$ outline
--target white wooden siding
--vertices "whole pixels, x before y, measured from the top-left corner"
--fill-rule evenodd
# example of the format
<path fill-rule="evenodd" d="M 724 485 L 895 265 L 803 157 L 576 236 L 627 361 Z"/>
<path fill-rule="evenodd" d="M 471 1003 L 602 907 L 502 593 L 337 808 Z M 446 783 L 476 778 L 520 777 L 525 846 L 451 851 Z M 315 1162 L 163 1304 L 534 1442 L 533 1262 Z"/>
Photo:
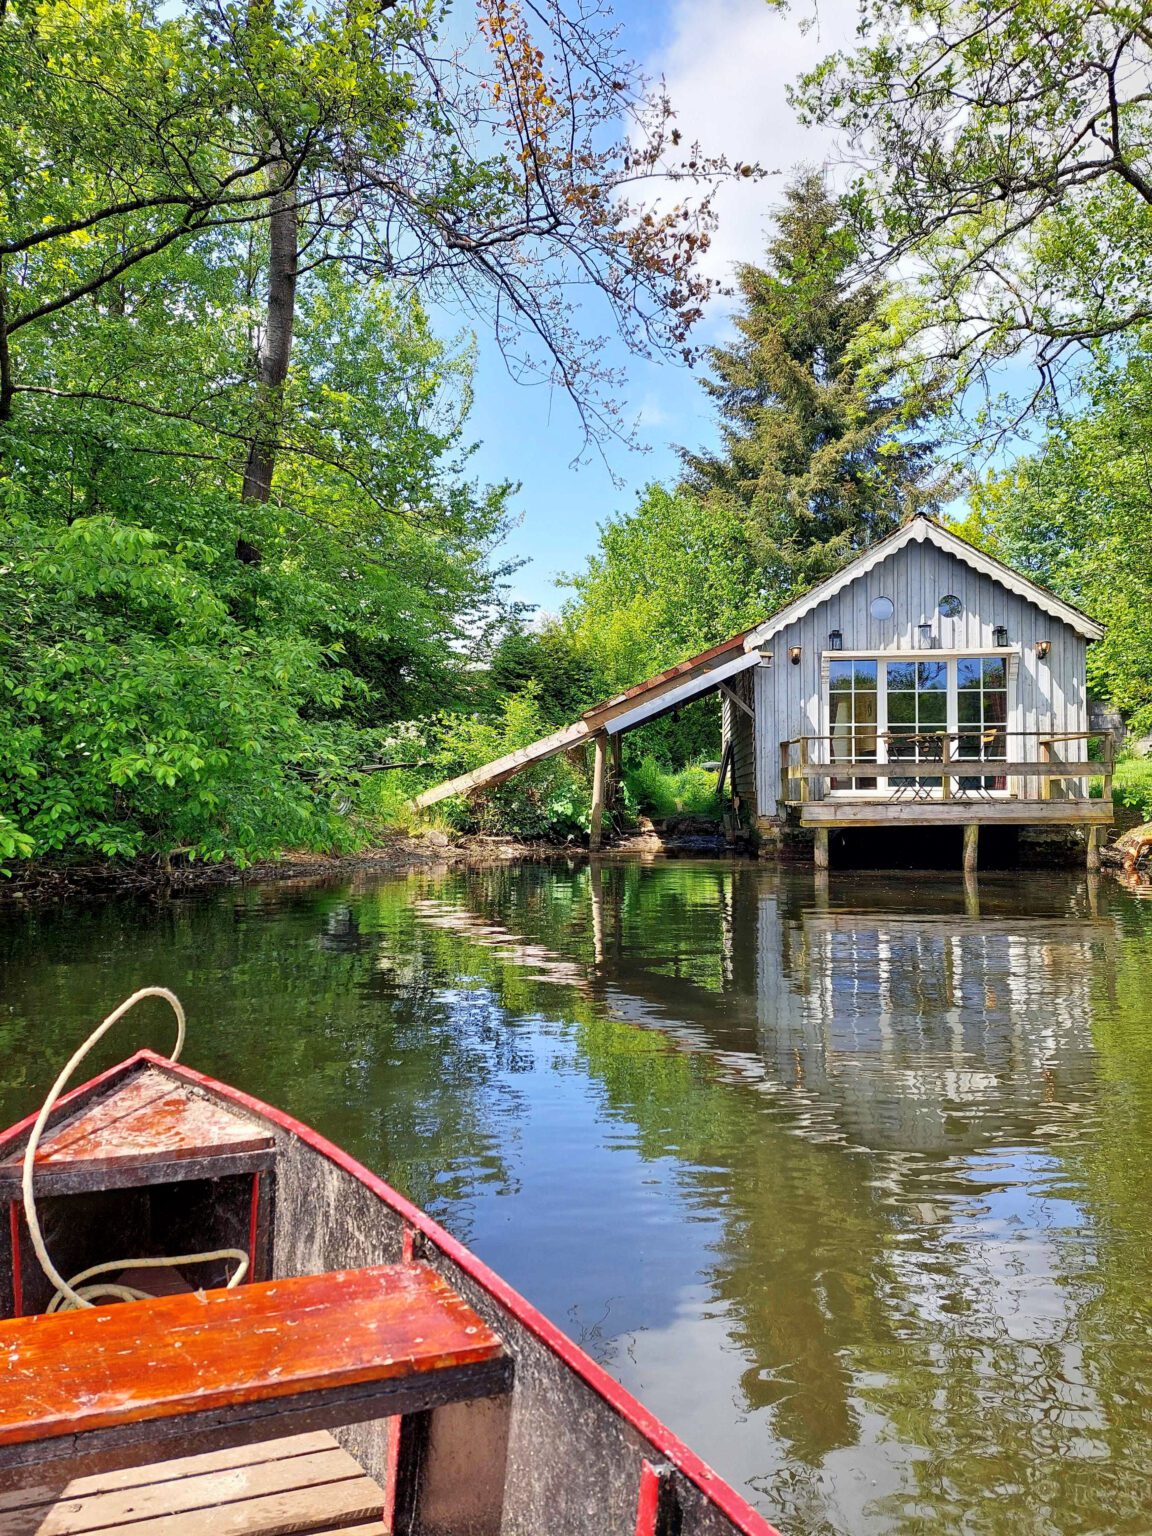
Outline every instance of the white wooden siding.
<path fill-rule="evenodd" d="M 911 652 L 919 650 L 918 625 L 930 622 L 936 646 L 943 651 L 977 651 L 993 647 L 995 626 L 1007 626 L 1010 652 L 1019 656 L 1010 703 L 1009 731 L 1086 731 L 1085 640 L 1065 623 L 934 545 L 917 541 L 906 545 L 769 640 L 765 647 L 770 659 L 752 671 L 756 716 L 756 802 L 760 816 L 776 815 L 779 796 L 779 743 L 786 738 L 827 733 L 823 710 L 822 660 L 831 630 L 842 631 L 844 651 Z M 878 595 L 891 598 L 895 610 L 892 620 L 877 623 L 870 615 L 870 604 Z M 937 607 L 945 594 L 955 594 L 964 606 L 960 617 L 943 619 Z M 1036 741 L 1024 739 L 1011 745 L 1012 754 L 1031 760 L 1038 756 Z M 1034 646 L 1043 639 L 1052 645 L 1047 658 L 1038 658 Z M 790 663 L 789 650 L 801 647 L 800 664 Z"/>

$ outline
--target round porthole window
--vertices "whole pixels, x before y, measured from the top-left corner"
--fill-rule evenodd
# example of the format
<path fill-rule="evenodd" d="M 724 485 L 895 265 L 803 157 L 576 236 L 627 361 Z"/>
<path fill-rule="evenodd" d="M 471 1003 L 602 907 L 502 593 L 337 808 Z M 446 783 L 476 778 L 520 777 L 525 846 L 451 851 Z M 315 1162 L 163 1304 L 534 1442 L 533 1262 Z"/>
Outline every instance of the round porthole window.
<path fill-rule="evenodd" d="M 872 619 L 879 622 L 886 622 L 892 619 L 894 612 L 894 605 L 892 599 L 886 596 L 878 596 L 871 601 L 870 612 Z"/>
<path fill-rule="evenodd" d="M 947 618 L 957 618 L 963 613 L 963 605 L 958 596 L 950 594 L 942 597 L 939 603 L 939 611 L 941 616 Z"/>

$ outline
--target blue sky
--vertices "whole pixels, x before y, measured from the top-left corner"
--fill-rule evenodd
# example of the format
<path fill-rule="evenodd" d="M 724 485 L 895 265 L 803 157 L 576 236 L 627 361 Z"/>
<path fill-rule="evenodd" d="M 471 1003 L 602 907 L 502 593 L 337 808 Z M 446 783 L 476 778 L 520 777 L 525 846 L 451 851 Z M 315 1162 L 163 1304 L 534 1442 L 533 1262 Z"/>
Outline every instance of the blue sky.
<path fill-rule="evenodd" d="M 606 462 L 594 454 L 578 464 L 583 439 L 572 405 L 560 394 L 514 383 L 491 339 L 481 333 L 469 436 L 481 442 L 470 468 L 483 481 L 510 479 L 523 483 L 514 505 L 521 521 L 506 545 L 506 554 L 530 561 L 513 578 L 514 595 L 554 612 L 564 597 L 556 575 L 579 568 L 595 547 L 597 525 L 612 513 L 631 507 L 646 482 L 673 477 L 677 470 L 676 445 L 698 446 L 714 439 L 714 421 L 697 376 L 681 365 L 635 359 L 620 343 L 610 348 L 610 360 L 627 371 L 627 417 L 636 424 L 643 453 L 610 444 Z M 624 30 L 623 43 L 651 74 L 665 76 L 684 138 L 733 160 L 755 161 L 783 175 L 758 183 L 742 182 L 722 192 L 718 207 L 720 223 L 708 260 L 711 275 L 727 278 L 735 261 L 759 259 L 783 178 L 796 164 L 821 164 L 832 148 L 829 141 L 799 128 L 786 101 L 786 85 L 825 53 L 850 41 L 854 10 L 846 0 L 820 4 L 820 28 L 803 33 L 798 13 L 783 16 L 761 0 L 620 0 L 615 13 Z M 696 336 L 705 342 L 723 339 L 727 329 L 725 305 L 718 300 Z"/>

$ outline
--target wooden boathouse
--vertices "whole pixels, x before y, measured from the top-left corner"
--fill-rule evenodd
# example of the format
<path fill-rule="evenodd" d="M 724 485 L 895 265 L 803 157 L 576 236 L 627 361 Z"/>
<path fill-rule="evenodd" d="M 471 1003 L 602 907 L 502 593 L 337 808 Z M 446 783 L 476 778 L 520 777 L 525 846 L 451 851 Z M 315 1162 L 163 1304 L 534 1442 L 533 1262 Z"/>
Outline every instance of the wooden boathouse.
<path fill-rule="evenodd" d="M 830 832 L 862 828 L 932 826 L 962 828 L 964 867 L 975 870 L 981 826 L 1060 828 L 1083 839 L 1090 868 L 1099 862 L 1099 829 L 1111 824 L 1112 739 L 1104 738 L 1101 757 L 1090 757 L 1086 666 L 1087 646 L 1104 632 L 1093 618 L 922 514 L 754 627 L 604 702 L 561 731 L 419 797 L 418 806 L 500 782 L 550 754 L 591 742 L 595 750 L 592 847 L 597 849 L 624 733 L 710 692 L 720 696 L 723 724 L 722 786 L 728 784 L 737 810 L 763 840 L 777 840 L 796 827 L 812 837 L 817 865 L 827 866 Z M 1103 777 L 1103 797 L 1090 797 L 1091 778 Z"/>

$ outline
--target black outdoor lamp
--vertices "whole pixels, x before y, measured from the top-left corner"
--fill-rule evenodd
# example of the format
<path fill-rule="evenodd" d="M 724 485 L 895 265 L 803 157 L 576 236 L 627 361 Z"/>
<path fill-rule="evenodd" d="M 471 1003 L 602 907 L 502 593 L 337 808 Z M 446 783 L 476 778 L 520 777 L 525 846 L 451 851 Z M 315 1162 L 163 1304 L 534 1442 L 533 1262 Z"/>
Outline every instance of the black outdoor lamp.
<path fill-rule="evenodd" d="M 997 648 L 1003 648 L 1007 647 L 1009 643 L 1008 630 L 1006 626 L 1002 625 L 996 625 L 993 630 L 994 646 Z"/>
<path fill-rule="evenodd" d="M 799 665 L 801 659 L 802 651 L 800 646 L 794 646 L 789 649 L 789 657 L 792 664 Z"/>
<path fill-rule="evenodd" d="M 843 647 L 843 639 L 842 630 L 835 629 L 828 634 L 829 648 L 834 651 L 840 651 Z"/>
<path fill-rule="evenodd" d="M 930 623 L 921 623 L 918 627 L 919 643 L 921 649 L 928 649 L 932 648 L 932 628 Z"/>

